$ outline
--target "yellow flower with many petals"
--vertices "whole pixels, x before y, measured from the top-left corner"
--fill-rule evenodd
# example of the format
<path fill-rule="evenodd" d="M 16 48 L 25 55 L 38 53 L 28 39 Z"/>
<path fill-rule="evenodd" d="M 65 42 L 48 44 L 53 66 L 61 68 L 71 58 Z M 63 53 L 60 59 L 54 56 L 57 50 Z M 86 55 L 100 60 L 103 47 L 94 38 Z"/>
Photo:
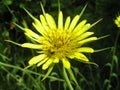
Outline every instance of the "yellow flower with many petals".
<path fill-rule="evenodd" d="M 117 17 L 116 18 L 114 21 L 114 22 L 117 26 L 118 27 L 120 28 L 120 15 Z"/>
<path fill-rule="evenodd" d="M 54 19 L 51 15 L 47 13 L 41 14 L 39 19 L 38 19 L 33 16 L 25 9 L 26 12 L 31 16 L 34 21 L 32 24 L 36 30 L 36 32 L 28 28 L 21 28 L 19 25 L 15 24 L 19 27 L 23 30 L 24 30 L 25 35 L 31 40 L 35 42 L 30 43 L 16 44 L 18 45 L 25 48 L 36 49 L 38 54 L 40 55 L 36 56 L 35 56 L 28 61 L 29 65 L 34 65 L 35 63 L 38 67 L 42 65 L 42 69 L 45 70 L 50 67 L 52 71 L 52 69 L 56 63 L 62 62 L 63 66 L 67 69 L 70 69 L 71 66 L 70 63 L 72 60 L 76 60 L 85 63 L 89 63 L 89 59 L 83 54 L 86 53 L 93 53 L 94 51 L 94 49 L 93 48 L 84 46 L 86 43 L 97 40 L 98 38 L 94 36 L 90 36 L 94 34 L 94 32 L 87 31 L 93 26 L 100 21 L 100 20 L 92 24 L 89 23 L 88 24 L 86 19 L 79 22 L 79 20 L 85 9 L 85 6 L 82 11 L 79 15 L 77 15 L 71 20 L 70 16 L 67 17 L 65 21 L 65 23 L 63 23 L 63 15 L 62 11 L 59 11 L 58 16 L 58 23 L 57 25 Z"/>

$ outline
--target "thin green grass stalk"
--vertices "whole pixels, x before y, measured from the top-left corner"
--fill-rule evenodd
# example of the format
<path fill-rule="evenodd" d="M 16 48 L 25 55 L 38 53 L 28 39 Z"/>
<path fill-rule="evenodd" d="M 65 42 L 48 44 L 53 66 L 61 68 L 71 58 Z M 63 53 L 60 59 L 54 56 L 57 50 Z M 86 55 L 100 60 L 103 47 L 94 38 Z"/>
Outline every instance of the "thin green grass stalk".
<path fill-rule="evenodd" d="M 92 82 L 92 86 L 93 86 L 92 90 L 95 90 L 95 80 L 94 76 L 92 72 L 92 67 L 90 65 L 88 66 L 90 70 L 90 75 Z"/>
<path fill-rule="evenodd" d="M 21 68 L 20 67 L 9 64 L 8 64 L 1 62 L 0 61 L 0 66 L 6 66 L 4 67 L 14 68 L 22 71 L 26 73 L 30 73 L 33 74 L 43 77 L 46 75 L 38 73 L 27 69 Z M 64 82 L 64 80 L 62 79 L 51 76 L 46 77 L 54 80 L 57 80 L 61 82 Z"/>
<path fill-rule="evenodd" d="M 37 83 L 36 79 L 33 78 L 31 74 L 28 73 L 27 75 L 28 75 L 30 79 L 31 77 L 31 79 L 34 83 L 36 85 L 36 89 L 39 90 L 41 90 L 41 86 Z"/>
<path fill-rule="evenodd" d="M 41 88 L 39 84 L 37 82 L 32 76 L 30 73 L 27 73 L 27 74 L 32 81 L 33 81 L 36 86 L 37 89 L 40 90 L 41 90 Z M 19 82 L 19 79 L 14 76 L 13 74 L 3 67 L 2 69 L 5 71 L 13 78 L 18 82 Z M 27 90 L 31 90 L 23 83 L 22 84 Z M 23 73 L 24 73 L 24 72 L 23 71 Z M 23 79 L 23 76 L 22 77 Z M 32 83 L 32 85 L 33 85 L 33 84 Z"/>
<path fill-rule="evenodd" d="M 116 36 L 113 48 L 112 60 L 110 70 L 109 80 L 111 81 L 112 73 L 113 75 L 114 62 L 114 56 L 116 56 L 117 46 L 118 39 L 120 35 L 120 28 L 119 28 Z"/>
<path fill-rule="evenodd" d="M 74 90 L 69 79 L 65 69 L 63 66 L 63 75 L 66 82 L 69 88 L 69 90 Z"/>
<path fill-rule="evenodd" d="M 113 70 L 114 58 L 114 56 L 116 56 L 117 44 L 120 33 L 120 29 L 118 29 L 117 35 L 115 40 L 113 52 L 112 61 L 112 66 L 110 70 L 110 76 L 112 74 Z"/>
<path fill-rule="evenodd" d="M 6 68 L 2 67 L 3 70 L 5 71 L 14 79 L 19 83 L 20 81 L 20 79 L 16 78 L 14 74 L 13 76 L 13 73 L 9 72 Z M 23 82 L 22 84 L 26 89 L 27 90 L 32 90 L 30 89 L 29 89 Z"/>
<path fill-rule="evenodd" d="M 113 55 L 116 55 L 117 45 L 118 39 L 120 34 L 120 30 L 119 28 L 117 34 L 114 45 Z"/>
<path fill-rule="evenodd" d="M 4 55 L 0 53 L 0 55 L 3 59 L 4 60 L 11 60 L 9 58 Z"/>

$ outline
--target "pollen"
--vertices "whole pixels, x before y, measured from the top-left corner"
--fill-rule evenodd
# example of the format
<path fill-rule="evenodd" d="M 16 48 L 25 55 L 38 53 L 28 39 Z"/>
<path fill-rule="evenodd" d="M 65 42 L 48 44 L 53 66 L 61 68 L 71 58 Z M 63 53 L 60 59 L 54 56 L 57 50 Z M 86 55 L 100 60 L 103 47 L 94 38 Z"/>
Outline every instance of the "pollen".
<path fill-rule="evenodd" d="M 51 32 L 49 32 L 48 36 L 49 40 L 48 43 L 50 44 L 45 44 L 44 47 L 45 45 L 45 49 L 42 50 L 47 54 L 47 55 L 51 57 L 51 56 L 61 58 L 65 57 L 69 54 L 72 53 L 73 49 L 74 51 L 73 47 L 74 49 L 77 45 L 77 42 L 75 45 L 75 42 L 69 37 L 71 37 L 68 33 L 67 35 L 67 31 L 61 30 L 51 30 Z"/>

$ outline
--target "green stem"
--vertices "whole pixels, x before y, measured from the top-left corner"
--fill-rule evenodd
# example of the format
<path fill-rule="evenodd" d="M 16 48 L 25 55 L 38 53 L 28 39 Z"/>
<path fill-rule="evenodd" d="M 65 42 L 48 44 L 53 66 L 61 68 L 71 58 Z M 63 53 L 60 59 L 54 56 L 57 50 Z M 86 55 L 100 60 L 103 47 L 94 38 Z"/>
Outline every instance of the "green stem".
<path fill-rule="evenodd" d="M 117 47 L 117 44 L 120 33 L 120 29 L 118 29 L 117 35 L 115 40 L 114 47 L 113 55 L 115 55 Z"/>
<path fill-rule="evenodd" d="M 71 84 L 67 74 L 65 68 L 63 66 L 63 72 L 64 78 L 69 88 L 69 90 L 74 90 Z"/>
<path fill-rule="evenodd" d="M 119 27 L 116 38 L 115 39 L 114 47 L 113 50 L 112 63 L 111 62 L 112 66 L 110 70 L 110 74 L 109 79 L 111 79 L 111 75 L 113 70 L 114 58 L 115 54 L 116 56 L 117 44 L 120 33 L 120 29 Z"/>

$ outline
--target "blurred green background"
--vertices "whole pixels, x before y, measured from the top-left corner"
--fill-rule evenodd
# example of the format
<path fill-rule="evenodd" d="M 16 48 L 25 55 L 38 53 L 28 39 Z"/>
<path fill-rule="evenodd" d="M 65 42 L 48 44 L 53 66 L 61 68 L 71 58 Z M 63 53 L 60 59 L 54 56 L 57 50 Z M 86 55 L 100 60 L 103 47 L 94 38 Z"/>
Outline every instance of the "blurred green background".
<path fill-rule="evenodd" d="M 106 50 L 89 55 L 90 60 L 98 64 L 99 68 L 93 65 L 88 65 L 81 63 L 76 62 L 78 61 L 73 61 L 72 65 L 73 71 L 79 84 L 83 89 L 84 90 L 120 90 L 120 84 L 119 86 L 120 80 L 120 70 L 119 72 L 120 64 L 120 36 L 117 43 L 117 47 L 115 55 L 113 55 L 114 45 L 116 36 L 118 32 L 118 27 L 114 24 L 114 20 L 120 11 L 120 1 L 118 0 L 60 0 L 60 7 L 63 12 L 64 17 L 64 21 L 65 20 L 67 16 L 71 16 L 73 18 L 75 15 L 80 13 L 82 9 L 86 4 L 87 3 L 88 4 L 86 9 L 83 15 L 80 20 L 87 19 L 89 23 L 93 23 L 102 18 L 103 20 L 96 25 L 92 28 L 91 27 L 91 31 L 94 31 L 96 36 L 99 37 L 106 35 L 110 35 L 109 37 L 99 40 L 88 45 L 91 46 L 96 50 L 104 48 L 111 47 L 111 48 Z M 29 28 L 33 28 L 31 24 L 32 20 L 22 8 L 23 7 L 24 7 L 33 15 L 38 18 L 41 13 L 42 15 L 42 11 L 40 5 L 40 0 L 1 0 L 0 3 L 0 61 L 2 64 L 0 63 L 0 90 L 63 90 L 68 90 L 67 85 L 62 81 L 54 79 L 49 78 L 44 81 L 41 81 L 42 76 L 38 74 L 41 73 L 43 74 L 47 71 L 42 71 L 40 67 L 33 66 L 33 67 L 29 69 L 35 73 L 28 72 L 20 69 L 26 67 L 28 64 L 28 60 L 35 55 L 36 55 L 35 51 L 29 49 L 25 49 L 10 43 L 9 43 L 4 40 L 11 40 L 19 43 L 23 43 L 28 41 L 26 37 L 24 35 L 23 31 L 17 27 L 12 23 L 14 22 L 18 24 L 23 27 L 26 26 L 26 22 Z M 58 0 L 41 0 L 44 6 L 45 11 L 53 15 L 54 16 L 56 21 L 57 21 L 58 9 Z M 61 79 L 63 78 L 61 76 L 57 69 L 56 67 L 51 74 L 51 76 L 54 76 Z M 75 89 L 76 90 L 77 90 L 75 86 L 73 85 Z M 112 68 L 112 73 L 111 70 L 111 66 Z M 113 64 L 112 60 L 114 60 Z M 11 65 L 13 66 L 8 66 Z M 14 66 L 16 67 L 11 67 Z"/>

